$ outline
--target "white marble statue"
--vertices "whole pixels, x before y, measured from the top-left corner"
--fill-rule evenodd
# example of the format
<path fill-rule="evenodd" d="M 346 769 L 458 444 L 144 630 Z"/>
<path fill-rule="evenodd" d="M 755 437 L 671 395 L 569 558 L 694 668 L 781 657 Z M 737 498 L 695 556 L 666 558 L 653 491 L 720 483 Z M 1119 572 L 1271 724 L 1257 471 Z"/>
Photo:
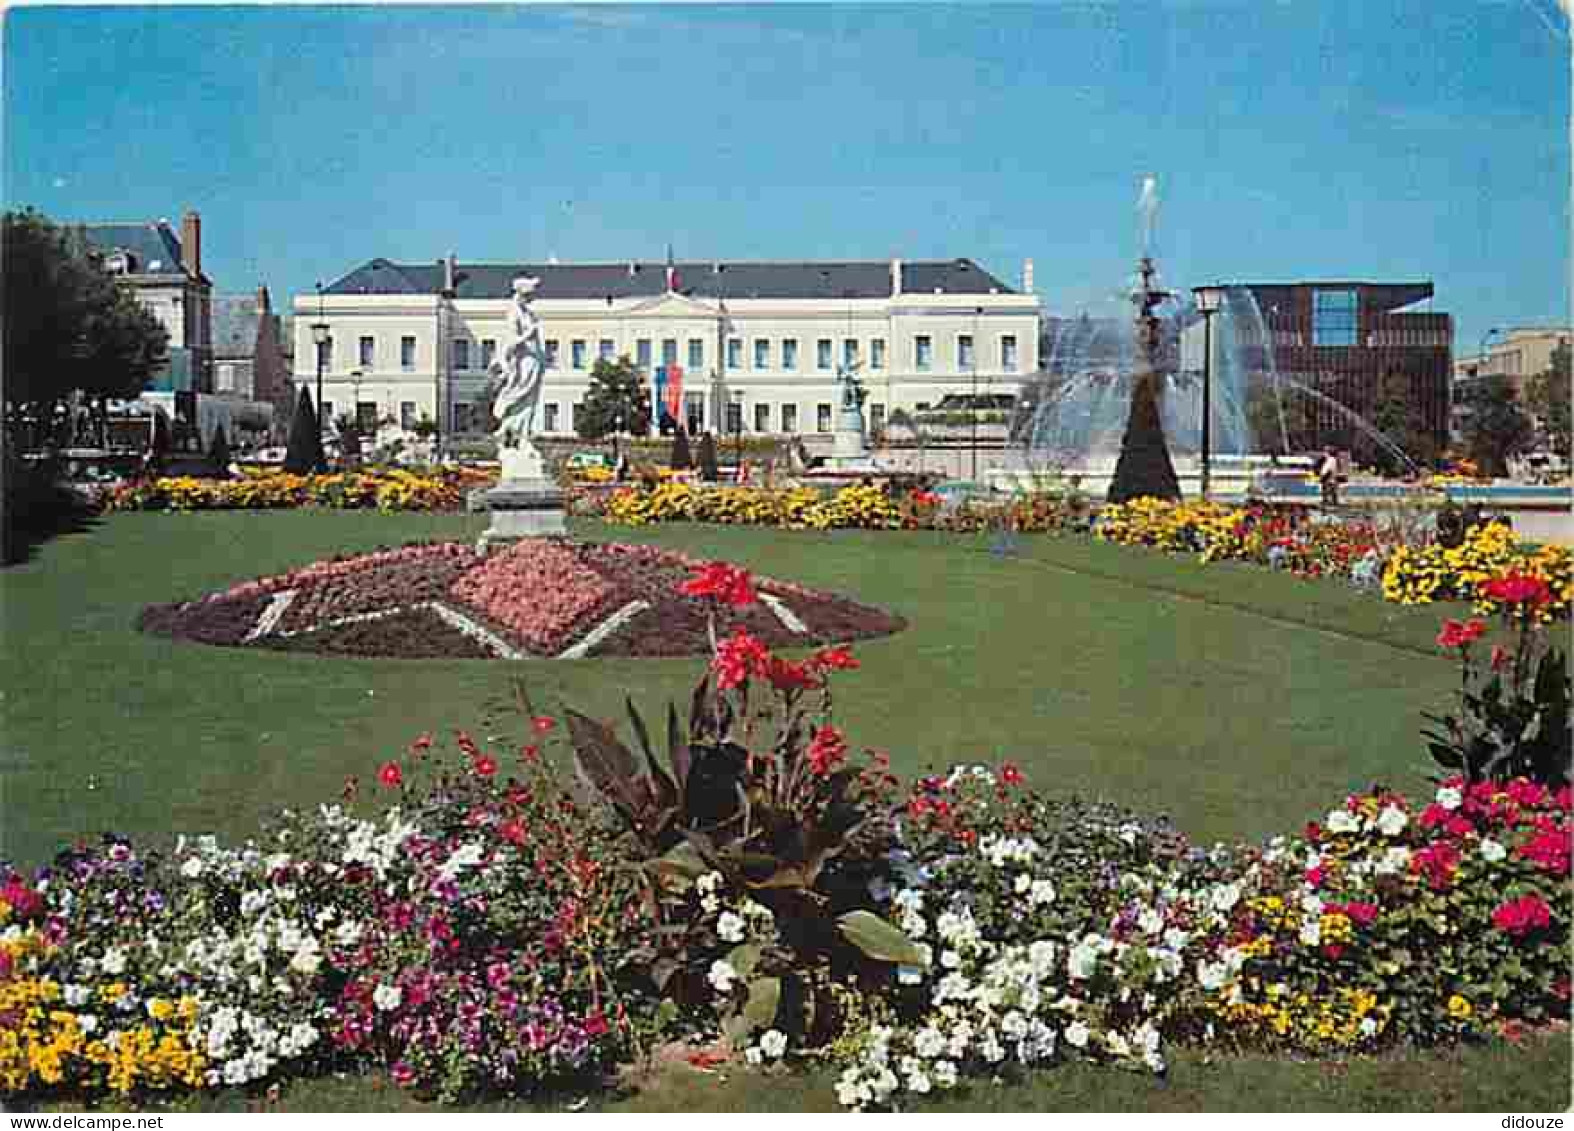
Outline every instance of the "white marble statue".
<path fill-rule="evenodd" d="M 499 424 L 494 434 L 501 449 L 532 449 L 530 438 L 534 431 L 546 360 L 540 321 L 530 306 L 530 297 L 539 285 L 539 278 L 521 277 L 513 280 L 513 303 L 507 316 L 511 336 L 490 368 L 492 374 L 501 376 L 502 384 L 493 406 L 493 414 Z"/>

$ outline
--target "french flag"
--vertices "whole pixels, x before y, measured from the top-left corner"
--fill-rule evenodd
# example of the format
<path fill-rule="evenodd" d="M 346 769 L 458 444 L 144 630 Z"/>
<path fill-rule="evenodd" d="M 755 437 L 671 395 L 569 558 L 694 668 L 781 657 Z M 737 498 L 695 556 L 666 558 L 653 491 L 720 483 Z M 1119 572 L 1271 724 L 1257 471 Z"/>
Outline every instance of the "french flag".
<path fill-rule="evenodd" d="M 670 293 L 675 293 L 679 290 L 680 284 L 679 274 L 675 264 L 672 247 L 669 243 L 666 271 L 666 290 Z"/>

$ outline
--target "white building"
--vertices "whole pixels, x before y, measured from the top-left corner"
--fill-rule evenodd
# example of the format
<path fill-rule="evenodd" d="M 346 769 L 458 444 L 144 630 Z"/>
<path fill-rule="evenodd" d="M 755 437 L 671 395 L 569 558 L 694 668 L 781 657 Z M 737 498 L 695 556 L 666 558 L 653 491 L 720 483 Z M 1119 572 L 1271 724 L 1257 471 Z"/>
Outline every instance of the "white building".
<path fill-rule="evenodd" d="M 295 381 L 314 388 L 320 358 L 328 418 L 354 410 L 361 420 L 392 419 L 409 428 L 423 418 L 437 421 L 444 435 L 486 432 L 491 426 L 478 409 L 487 384 L 487 368 L 506 332 L 505 315 L 512 279 L 524 275 L 541 279 L 533 306 L 542 320 L 550 360 L 542 396 L 542 431 L 570 435 L 596 359 L 629 356 L 649 379 L 657 366 L 680 367 L 690 431 L 796 434 L 831 433 L 839 397 L 837 373 L 853 364 L 868 393 L 866 413 L 876 429 L 892 411 L 936 404 L 946 393 L 1013 393 L 1038 364 L 1039 308 L 1027 263 L 1023 291 L 1013 289 L 970 260 L 768 263 L 460 264 L 450 259 L 429 264 L 397 264 L 375 258 L 317 294 L 295 297 Z M 328 327 L 329 341 L 319 351 L 311 327 L 319 321 Z"/>

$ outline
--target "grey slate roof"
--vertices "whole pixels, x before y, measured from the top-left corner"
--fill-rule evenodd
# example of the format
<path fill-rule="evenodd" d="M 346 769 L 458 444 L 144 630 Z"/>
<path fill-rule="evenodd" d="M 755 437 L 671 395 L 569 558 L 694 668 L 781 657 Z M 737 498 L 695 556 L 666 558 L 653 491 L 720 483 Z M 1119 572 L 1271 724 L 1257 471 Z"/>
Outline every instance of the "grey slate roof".
<path fill-rule="evenodd" d="M 158 222 L 138 222 L 134 223 L 91 223 L 80 225 L 90 244 L 106 256 L 117 251 L 129 251 L 134 258 L 134 274 L 185 276 L 180 239 L 169 226 Z"/>
<path fill-rule="evenodd" d="M 879 298 L 891 295 L 891 274 L 888 260 L 841 262 L 676 262 L 679 292 L 702 298 Z M 457 298 L 507 298 L 514 278 L 523 275 L 541 278 L 537 297 L 579 299 L 651 297 L 666 293 L 665 261 L 600 264 L 457 264 Z M 324 289 L 330 295 L 377 294 L 432 294 L 442 285 L 443 271 L 441 264 L 398 264 L 379 258 L 366 263 Z M 910 293 L 983 294 L 993 290 L 1005 295 L 1017 292 L 969 259 L 903 262 L 903 292 Z"/>

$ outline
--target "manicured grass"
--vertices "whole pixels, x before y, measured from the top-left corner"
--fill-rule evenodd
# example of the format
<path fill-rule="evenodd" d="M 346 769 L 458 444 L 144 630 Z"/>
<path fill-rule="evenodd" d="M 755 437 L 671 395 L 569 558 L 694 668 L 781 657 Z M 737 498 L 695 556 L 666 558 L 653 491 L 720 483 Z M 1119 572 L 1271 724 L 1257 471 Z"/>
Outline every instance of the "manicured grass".
<path fill-rule="evenodd" d="M 613 528 L 583 523 L 580 536 L 666 545 L 843 593 L 907 616 L 909 631 L 857 647 L 864 666 L 836 682 L 837 716 L 856 741 L 885 748 L 905 772 L 975 760 L 1014 759 L 1041 789 L 1098 794 L 1172 819 L 1197 838 L 1257 838 L 1297 827 L 1354 788 L 1378 781 L 1420 790 L 1429 771 L 1417 735 L 1421 712 L 1444 704 L 1457 674 L 1431 643 L 1444 609 L 1402 609 L 1337 587 L 1241 567 L 1213 566 L 1070 538 L 1025 538 L 1012 556 L 989 553 L 989 538 L 853 532 L 793 533 L 714 527 Z M 137 633 L 131 625 L 143 604 L 199 597 L 239 579 L 403 541 L 477 536 L 483 517 L 294 512 L 263 514 L 119 515 L 44 545 L 30 562 L 0 574 L 0 858 L 38 864 L 71 838 L 110 828 L 161 844 L 180 831 L 243 838 L 271 811 L 334 799 L 349 774 L 370 783 L 377 764 L 424 730 L 489 732 L 483 724 L 522 678 L 541 707 L 566 703 L 617 718 L 625 690 L 650 707 L 688 693 L 700 660 L 534 663 L 354 660 L 186 645 Z M 1180 1053 L 1167 1083 L 1118 1072 L 1068 1067 L 1013 1086 L 975 1088 L 934 1105 L 950 1110 L 1561 1109 L 1569 1103 L 1566 1033 L 1529 1043 L 1313 1064 L 1266 1058 L 1213 1060 Z M 808 1110 L 835 1107 L 829 1078 L 820 1073 L 765 1081 L 744 1072 L 723 1081 L 675 1069 L 632 1096 L 594 1100 L 608 1109 Z M 324 1079 L 285 1088 L 279 1107 L 302 1110 L 424 1110 L 407 1096 L 370 1078 Z M 230 1093 L 181 1101 L 182 1108 L 246 1107 L 246 1098 Z"/>
<path fill-rule="evenodd" d="M 864 667 L 837 680 L 837 714 L 856 741 L 889 749 L 898 768 L 912 772 L 970 761 L 1015 759 L 1040 787 L 1100 794 L 1145 811 L 1164 811 L 1196 838 L 1259 837 L 1298 826 L 1349 790 L 1376 781 L 1419 788 L 1425 773 L 1418 712 L 1443 704 L 1456 674 L 1430 644 L 1441 610 L 1400 608 L 1332 586 L 1241 567 L 1210 566 L 1072 538 L 1025 538 L 1018 556 L 991 555 L 986 538 L 842 531 L 821 534 L 718 527 L 614 528 L 582 525 L 584 537 L 648 541 L 727 559 L 893 609 L 912 621 L 908 632 L 858 646 Z M 36 864 L 72 838 L 108 828 L 156 840 L 180 832 L 244 837 L 272 810 L 335 798 L 349 774 L 369 780 L 375 765 L 424 730 L 478 729 L 490 706 L 512 700 L 511 682 L 522 678 L 542 706 L 568 702 L 605 717 L 619 716 L 623 692 L 652 707 L 687 693 L 701 666 L 699 660 L 534 662 L 348 660 L 183 644 L 135 632 L 132 621 L 145 603 L 196 598 L 236 580 L 404 540 L 474 537 L 485 523 L 479 516 L 382 515 L 357 511 L 112 515 L 90 532 L 49 542 L 32 562 L 0 574 L 4 629 L 0 855 Z"/>

